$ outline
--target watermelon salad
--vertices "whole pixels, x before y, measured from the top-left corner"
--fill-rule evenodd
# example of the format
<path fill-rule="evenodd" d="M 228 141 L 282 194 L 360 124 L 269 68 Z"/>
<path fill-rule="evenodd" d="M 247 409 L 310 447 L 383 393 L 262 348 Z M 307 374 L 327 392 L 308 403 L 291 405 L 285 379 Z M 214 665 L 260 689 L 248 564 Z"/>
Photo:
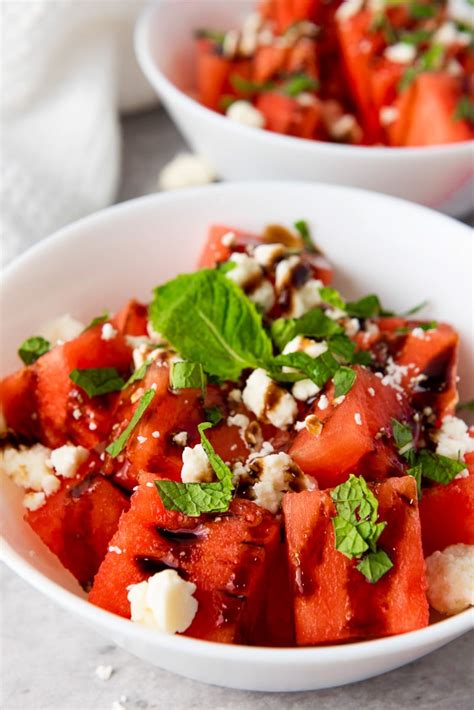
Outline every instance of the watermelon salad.
<path fill-rule="evenodd" d="M 375 294 L 348 301 L 332 284 L 333 269 L 313 241 L 306 221 L 291 228 L 270 224 L 258 235 L 219 225 L 211 226 L 197 269 L 157 287 L 149 306 L 131 300 L 117 314 L 101 313 L 86 325 L 65 314 L 20 344 L 18 352 L 24 366 L 1 381 L 2 427 L 1 469 L 24 491 L 25 520 L 89 595 L 90 603 L 154 630 L 217 642 L 293 647 L 353 641 L 402 633 L 426 627 L 431 617 L 458 613 L 474 602 L 474 432 L 458 417 L 457 368 L 459 336 L 449 324 L 418 319 L 417 308 L 401 315 L 388 312 Z"/>
<path fill-rule="evenodd" d="M 239 28 L 207 27 L 196 32 L 196 73 L 197 97 L 202 104 L 242 124 L 300 138 L 359 145 L 416 146 L 437 145 L 469 140 L 474 137 L 474 54 L 473 50 L 474 14 L 471 0 L 260 0 L 254 13 L 247 16 Z"/>

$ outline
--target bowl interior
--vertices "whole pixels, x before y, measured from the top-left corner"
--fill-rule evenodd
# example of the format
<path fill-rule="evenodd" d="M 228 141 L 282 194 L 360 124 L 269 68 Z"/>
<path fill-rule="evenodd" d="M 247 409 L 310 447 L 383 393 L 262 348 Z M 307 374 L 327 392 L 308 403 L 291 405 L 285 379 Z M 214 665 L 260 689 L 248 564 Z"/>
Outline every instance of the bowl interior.
<path fill-rule="evenodd" d="M 23 339 L 36 333 L 40 323 L 67 312 L 86 321 L 107 308 L 113 311 L 131 297 L 149 300 L 153 287 L 181 272 L 192 270 L 209 224 L 220 223 L 257 231 L 269 222 L 290 225 L 299 218 L 307 220 L 318 243 L 335 267 L 335 285 L 351 298 L 372 292 L 377 293 L 388 308 L 403 311 L 427 298 L 430 302 L 422 317 L 449 321 L 459 330 L 462 340 L 460 359 L 461 396 L 466 399 L 474 394 L 474 375 L 470 366 L 473 354 L 472 241 L 469 229 L 453 220 L 426 209 L 388 197 L 354 189 L 301 183 L 248 183 L 228 184 L 143 198 L 111 208 L 68 227 L 35 247 L 6 269 L 0 299 L 3 347 L 1 373 L 5 374 L 20 366 L 15 351 Z M 78 586 L 22 520 L 21 493 L 8 481 L 2 481 L 0 514 L 4 539 L 25 564 L 78 595 L 83 596 Z"/>

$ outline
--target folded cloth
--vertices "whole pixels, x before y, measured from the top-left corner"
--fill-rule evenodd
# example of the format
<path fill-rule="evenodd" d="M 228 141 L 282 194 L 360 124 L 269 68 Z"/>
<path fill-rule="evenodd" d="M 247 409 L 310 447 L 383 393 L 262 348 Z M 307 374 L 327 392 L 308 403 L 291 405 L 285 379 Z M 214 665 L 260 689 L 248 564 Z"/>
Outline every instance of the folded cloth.
<path fill-rule="evenodd" d="M 2 248 L 1 255 L 4 264 L 29 245 L 69 222 L 104 206 L 114 200 L 120 169 L 120 152 L 119 111 L 139 109 L 151 104 L 156 98 L 136 64 L 133 51 L 133 24 L 144 0 L 3 0 L 2 99 L 2 174 L 0 183 Z"/>

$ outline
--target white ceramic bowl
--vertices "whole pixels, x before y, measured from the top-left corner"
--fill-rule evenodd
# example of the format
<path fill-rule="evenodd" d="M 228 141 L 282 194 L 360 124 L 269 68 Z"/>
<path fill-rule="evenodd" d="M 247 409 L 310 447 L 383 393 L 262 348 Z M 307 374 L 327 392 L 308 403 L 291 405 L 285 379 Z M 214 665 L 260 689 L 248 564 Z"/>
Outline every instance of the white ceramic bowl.
<path fill-rule="evenodd" d="M 241 20 L 256 4 L 256 0 L 158 0 L 145 10 L 137 25 L 135 43 L 139 62 L 149 81 L 159 94 L 174 120 L 193 149 L 208 158 L 221 178 L 231 180 L 254 179 L 292 179 L 351 185 L 386 193 L 439 209 L 454 215 L 463 215 L 474 207 L 474 142 L 420 148 L 390 148 L 347 146 L 289 137 L 240 125 L 202 106 L 185 93 L 193 90 L 195 61 L 193 30 L 204 27 L 227 28 L 239 26 Z"/>
<path fill-rule="evenodd" d="M 432 300 L 426 316 L 451 321 L 462 335 L 461 365 L 463 397 L 473 396 L 474 380 L 468 364 L 473 351 L 472 301 L 470 297 L 473 242 L 468 228 L 432 211 L 388 197 L 354 189 L 309 184 L 245 182 L 151 196 L 113 207 L 64 229 L 27 252 L 6 270 L 0 303 L 3 320 L 2 375 L 17 367 L 16 346 L 45 320 L 67 312 L 86 321 L 105 307 L 116 309 L 131 296 L 149 300 L 153 286 L 195 265 L 208 225 L 214 221 L 258 231 L 268 222 L 290 223 L 299 218 L 307 219 L 318 242 L 337 268 L 336 284 L 351 297 L 376 291 L 387 305 L 401 311 L 428 297 Z M 424 629 L 395 637 L 353 644 L 317 648 L 273 649 L 221 645 L 150 631 L 89 604 L 75 582 L 22 519 L 21 492 L 9 481 L 3 481 L 0 512 L 4 540 L 3 559 L 21 576 L 85 622 L 131 652 L 156 665 L 204 682 L 245 689 L 280 691 L 315 689 L 360 680 L 392 669 L 432 651 L 465 632 L 471 626 L 474 612 L 465 612 Z"/>

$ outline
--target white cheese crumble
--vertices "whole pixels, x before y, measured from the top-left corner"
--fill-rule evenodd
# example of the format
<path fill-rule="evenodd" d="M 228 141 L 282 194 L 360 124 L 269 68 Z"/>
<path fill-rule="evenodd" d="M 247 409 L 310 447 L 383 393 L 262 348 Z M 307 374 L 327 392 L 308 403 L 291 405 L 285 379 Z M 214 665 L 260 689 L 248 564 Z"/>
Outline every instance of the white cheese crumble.
<path fill-rule="evenodd" d="M 288 354 L 296 352 L 303 352 L 314 358 L 318 357 L 327 351 L 328 347 L 325 341 L 318 342 L 300 335 L 298 335 L 286 344 L 283 350 L 283 354 Z"/>
<path fill-rule="evenodd" d="M 70 314 L 65 314 L 44 324 L 39 330 L 40 335 L 54 345 L 60 342 L 67 342 L 79 336 L 84 330 L 86 326 L 81 322 L 75 319 Z"/>
<path fill-rule="evenodd" d="M 275 302 L 275 295 L 273 287 L 270 281 L 265 278 L 255 289 L 248 294 L 251 301 L 263 308 L 264 312 L 268 312 L 273 306 Z"/>
<path fill-rule="evenodd" d="M 358 125 L 355 117 L 351 114 L 344 114 L 329 124 L 329 132 L 332 138 L 336 140 L 342 140 L 350 136 L 352 132 Z"/>
<path fill-rule="evenodd" d="M 358 412 L 357 411 L 354 415 L 354 420 L 357 425 L 360 426 L 362 425 L 362 418 L 360 413 Z"/>
<path fill-rule="evenodd" d="M 157 430 L 156 430 L 151 433 L 152 438 L 156 439 L 160 438 L 160 432 Z M 187 438 L 187 433 L 186 436 Z M 184 433 L 186 433 L 185 431 Z"/>
<path fill-rule="evenodd" d="M 228 395 L 228 401 L 233 402 L 237 403 L 242 401 L 242 391 L 236 388 L 230 391 Z"/>
<path fill-rule="evenodd" d="M 40 508 L 44 505 L 46 501 L 46 497 L 44 492 L 40 491 L 41 492 L 34 492 L 26 493 L 23 499 L 23 506 L 30 511 L 34 511 Z"/>
<path fill-rule="evenodd" d="M 404 42 L 399 42 L 387 47 L 384 52 L 384 56 L 391 62 L 403 64 L 410 64 L 415 60 L 417 51 L 415 45 Z"/>
<path fill-rule="evenodd" d="M 136 437 L 139 444 L 142 444 L 146 442 L 147 441 L 147 437 L 146 436 L 138 435 Z"/>
<path fill-rule="evenodd" d="M 114 668 L 110 665 L 98 665 L 95 670 L 95 673 L 98 678 L 103 681 L 106 681 L 110 679 L 113 673 Z"/>
<path fill-rule="evenodd" d="M 432 40 L 435 44 L 441 45 L 446 47 L 450 47 L 454 45 L 469 46 L 470 42 L 470 35 L 466 32 L 459 31 L 453 22 L 447 21 L 434 33 Z"/>
<path fill-rule="evenodd" d="M 26 489 L 31 489 L 35 491 L 41 491 L 43 487 L 43 480 L 53 475 L 49 461 L 51 450 L 38 443 L 31 447 L 21 446 L 17 449 L 7 445 L 0 453 L 0 468 L 4 474 L 11 478 L 16 485 Z"/>
<path fill-rule="evenodd" d="M 300 257 L 296 255 L 293 255 L 278 262 L 275 271 L 275 282 L 276 290 L 280 292 L 284 289 L 290 286 L 293 272 L 296 267 L 300 264 Z"/>
<path fill-rule="evenodd" d="M 345 0 L 339 7 L 336 12 L 335 16 L 338 21 L 342 22 L 347 20 L 351 18 L 355 15 L 359 13 L 363 8 L 364 0 Z"/>
<path fill-rule="evenodd" d="M 148 580 L 128 587 L 128 599 L 130 603 L 132 621 L 153 629 L 172 634 L 177 632 L 182 633 L 190 626 L 196 614 L 198 607 L 198 601 L 192 596 L 196 590 L 196 584 L 184 581 L 175 570 L 163 570 L 151 576 Z"/>
<path fill-rule="evenodd" d="M 290 317 L 300 317 L 313 308 L 320 305 L 322 301 L 319 291 L 323 284 L 320 280 L 314 279 L 309 279 L 300 289 L 292 289 L 291 294 L 291 306 L 288 315 Z"/>
<path fill-rule="evenodd" d="M 308 379 L 303 379 L 298 381 L 293 385 L 292 389 L 292 393 L 295 399 L 302 401 L 306 401 L 311 398 L 315 396 L 321 390 L 312 380 Z"/>
<path fill-rule="evenodd" d="M 181 472 L 181 478 L 183 483 L 196 483 L 211 482 L 213 479 L 213 472 L 207 456 L 201 444 L 191 447 L 185 447 L 182 454 L 182 460 L 183 464 Z"/>
<path fill-rule="evenodd" d="M 407 365 L 399 365 L 391 358 L 389 357 L 386 368 L 386 374 L 381 379 L 383 386 L 389 386 L 401 393 L 404 391 L 401 383 L 404 377 L 408 374 L 409 366 Z"/>
<path fill-rule="evenodd" d="M 448 0 L 448 4 L 447 11 L 448 17 L 455 21 L 474 29 L 474 11 L 470 0 Z"/>
<path fill-rule="evenodd" d="M 121 548 L 115 545 L 112 545 L 108 547 L 108 551 L 119 555 L 123 552 Z"/>
<path fill-rule="evenodd" d="M 265 127 L 265 118 L 264 114 L 249 102 L 244 100 L 238 100 L 234 102 L 227 108 L 226 113 L 227 117 L 233 121 L 249 127 L 261 129 Z"/>
<path fill-rule="evenodd" d="M 266 269 L 272 269 L 276 262 L 286 254 L 286 249 L 284 245 L 279 243 L 271 243 L 269 244 L 263 244 L 255 247 L 253 253 L 255 259 L 260 266 Z"/>
<path fill-rule="evenodd" d="M 295 400 L 291 394 L 279 386 L 266 374 L 264 370 L 259 368 L 253 371 L 247 381 L 243 394 L 243 400 L 245 405 L 260 419 L 266 419 L 277 428 L 285 429 L 295 421 L 297 413 L 297 405 Z"/>
<path fill-rule="evenodd" d="M 239 434 L 241 438 L 245 441 L 245 435 L 250 422 L 249 418 L 243 414 L 237 414 L 227 417 L 227 426 L 236 426 L 239 430 Z"/>
<path fill-rule="evenodd" d="M 448 547 L 444 550 L 435 552 L 425 560 L 427 583 L 427 595 L 430 605 L 438 612 L 451 615 L 459 612 L 474 604 L 474 545 L 456 544 Z"/>
<path fill-rule="evenodd" d="M 236 236 L 234 232 L 230 231 L 224 234 L 221 238 L 221 242 L 223 246 L 230 247 L 234 245 L 236 240 Z"/>
<path fill-rule="evenodd" d="M 235 282 L 239 286 L 244 289 L 246 285 L 255 280 L 259 280 L 262 275 L 262 269 L 256 261 L 255 259 L 244 253 L 234 252 L 228 260 L 236 266 L 226 273 L 226 277 Z"/>
<path fill-rule="evenodd" d="M 446 415 L 442 421 L 441 427 L 433 436 L 437 443 L 436 453 L 454 459 L 464 461 L 464 457 L 466 453 L 474 452 L 474 438 L 470 437 L 468 426 L 463 420 L 451 415 Z"/>
<path fill-rule="evenodd" d="M 276 454 L 271 454 L 258 460 L 259 466 L 261 470 L 258 481 L 254 484 L 253 488 L 254 500 L 256 504 L 268 510 L 273 513 L 277 513 L 280 507 L 284 495 L 290 488 L 296 472 L 298 472 L 298 480 L 302 488 L 312 491 L 316 486 L 315 481 L 301 473 L 288 454 L 281 452 Z"/>
<path fill-rule="evenodd" d="M 358 318 L 348 318 L 344 323 L 345 332 L 348 337 L 354 337 L 358 332 L 360 328 L 360 324 Z"/>
<path fill-rule="evenodd" d="M 318 405 L 317 405 L 320 410 L 324 410 L 328 407 L 329 401 L 326 395 L 322 394 L 318 401 Z"/>
<path fill-rule="evenodd" d="M 369 387 L 368 390 L 368 392 L 371 397 L 375 397 L 375 391 L 373 387 Z"/>
<path fill-rule="evenodd" d="M 49 460 L 49 464 L 55 469 L 57 474 L 66 478 L 70 478 L 74 476 L 82 463 L 88 458 L 88 450 L 82 446 L 64 445 L 53 450 L 52 449 Z"/>
<path fill-rule="evenodd" d="M 380 109 L 379 117 L 381 124 L 384 126 L 388 126 L 394 123 L 398 119 L 399 115 L 399 111 L 397 107 L 393 106 L 385 106 Z"/>
<path fill-rule="evenodd" d="M 191 186 L 195 186 L 207 184 L 213 182 L 216 177 L 215 171 L 203 157 L 189 153 L 182 153 L 175 156 L 163 169 L 160 173 L 158 181 L 159 187 L 163 190 L 171 190 Z"/>
<path fill-rule="evenodd" d="M 113 326 L 111 323 L 105 323 L 102 325 L 101 334 L 101 339 L 107 341 L 114 339 L 117 336 L 118 332 Z"/>

